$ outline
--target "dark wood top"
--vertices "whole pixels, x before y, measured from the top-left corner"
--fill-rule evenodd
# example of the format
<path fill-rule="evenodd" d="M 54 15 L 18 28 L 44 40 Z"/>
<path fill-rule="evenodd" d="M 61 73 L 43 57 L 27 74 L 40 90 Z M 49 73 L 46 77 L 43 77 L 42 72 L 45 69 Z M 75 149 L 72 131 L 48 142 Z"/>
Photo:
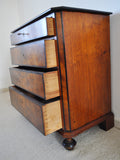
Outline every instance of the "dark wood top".
<path fill-rule="evenodd" d="M 30 24 L 40 19 L 40 18 L 44 18 L 42 17 L 49 15 L 50 13 L 62 11 L 67 11 L 78 12 L 82 12 L 95 14 L 108 15 L 113 14 L 110 12 L 101 11 L 86 9 L 81 8 L 77 8 L 69 7 L 62 6 L 58 7 L 54 7 L 47 10 L 39 15 L 33 19 L 32 19 L 18 28 L 12 31 L 13 34 L 15 32 Z"/>

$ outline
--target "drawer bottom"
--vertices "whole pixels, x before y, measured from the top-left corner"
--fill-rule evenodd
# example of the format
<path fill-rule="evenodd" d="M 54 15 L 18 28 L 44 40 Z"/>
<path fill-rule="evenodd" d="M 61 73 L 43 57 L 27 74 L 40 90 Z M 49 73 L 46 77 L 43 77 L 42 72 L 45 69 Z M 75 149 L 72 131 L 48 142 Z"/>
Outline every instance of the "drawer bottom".
<path fill-rule="evenodd" d="M 32 95 L 27 92 L 23 91 L 23 90 L 16 87 L 10 87 L 9 90 L 10 92 L 11 104 L 21 113 L 37 128 L 45 135 L 47 135 L 58 130 L 62 128 L 61 110 L 60 105 L 60 100 L 56 100 L 51 102 L 49 101 L 47 101 L 47 102 L 36 97 Z"/>

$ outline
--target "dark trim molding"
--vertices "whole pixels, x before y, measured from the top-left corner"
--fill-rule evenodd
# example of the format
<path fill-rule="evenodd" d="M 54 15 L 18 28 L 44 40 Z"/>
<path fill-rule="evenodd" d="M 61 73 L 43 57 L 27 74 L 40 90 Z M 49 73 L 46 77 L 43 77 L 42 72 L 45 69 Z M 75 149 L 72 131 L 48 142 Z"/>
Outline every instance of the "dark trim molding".
<path fill-rule="evenodd" d="M 19 30 L 32 23 L 50 14 L 54 12 L 67 11 L 77 12 L 81 12 L 95 14 L 108 15 L 112 14 L 112 12 L 100 11 L 88 9 L 78 8 L 68 7 L 64 6 L 60 6 L 58 7 L 54 7 L 47 10 L 39 15 L 33 19 L 32 19 L 28 22 L 24 24 L 18 28 L 12 31 L 12 33 L 13 33 Z"/>
<path fill-rule="evenodd" d="M 70 114 L 69 101 L 69 95 L 68 86 L 67 73 L 66 59 L 65 51 L 65 47 L 64 36 L 64 32 L 63 19 L 62 12 L 59 14 L 61 14 L 61 18 L 62 30 L 63 44 L 64 55 L 65 65 L 66 81 L 67 93 L 68 106 L 69 120 L 70 132 L 71 130 L 71 123 Z"/>
<path fill-rule="evenodd" d="M 107 119 L 111 119 L 112 116 L 112 123 L 114 120 L 114 116 L 112 112 L 110 112 L 108 113 L 103 116 L 102 116 L 99 118 L 90 122 L 79 128 L 75 130 L 70 131 L 72 132 L 68 131 L 65 131 L 62 129 L 58 131 L 64 138 L 71 138 L 76 136 L 86 130 L 96 125 L 98 125 L 103 122 L 107 120 Z M 113 124 L 109 126 L 109 129 L 115 126 Z"/>
<path fill-rule="evenodd" d="M 56 15 L 55 13 L 55 18 L 56 32 L 57 42 L 58 54 L 59 67 L 59 71 L 58 71 L 60 75 L 60 84 L 61 88 L 60 86 L 61 90 L 61 98 L 60 98 L 62 102 L 62 107 L 63 115 L 64 130 L 66 130 L 65 122 L 65 118 L 64 117 L 65 117 L 64 110 L 63 98 L 62 93 L 63 93 L 61 79 L 62 79 L 61 72 L 60 62 L 60 58 L 59 57 L 60 57 L 59 52 L 59 42 L 58 37 L 57 24 L 56 19 Z"/>

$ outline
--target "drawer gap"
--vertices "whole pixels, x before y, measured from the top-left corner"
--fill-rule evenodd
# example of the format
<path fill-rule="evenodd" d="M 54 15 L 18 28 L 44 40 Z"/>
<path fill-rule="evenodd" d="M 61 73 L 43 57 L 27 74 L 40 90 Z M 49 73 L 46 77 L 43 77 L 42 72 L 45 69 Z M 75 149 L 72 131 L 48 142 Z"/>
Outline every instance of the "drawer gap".
<path fill-rule="evenodd" d="M 37 101 L 41 101 L 39 102 L 46 104 L 53 102 L 57 100 L 60 100 L 60 96 L 58 97 L 53 98 L 48 100 L 45 100 L 39 97 L 38 96 L 31 93 L 17 86 L 12 86 L 12 87 L 16 92 L 16 88 L 22 95 L 32 98 L 33 98 Z"/>
<path fill-rule="evenodd" d="M 57 37 L 53 35 L 51 36 L 47 36 L 40 38 L 38 38 L 30 40 L 24 42 L 20 42 L 16 44 L 15 44 L 11 46 L 17 46 L 25 44 L 27 44 L 37 41 L 42 40 L 46 40 L 50 38 L 52 38 L 57 39 L 53 37 Z"/>
<path fill-rule="evenodd" d="M 57 71 L 58 69 L 58 67 L 50 68 L 42 68 L 38 67 L 40 68 L 26 66 L 17 66 L 19 67 L 14 67 L 14 68 L 23 70 L 32 71 L 45 72 Z"/>
<path fill-rule="evenodd" d="M 56 36 L 45 36 L 45 37 L 33 39 L 25 42 L 21 42 L 17 44 L 11 46 L 19 46 L 25 44 L 27 44 L 38 41 L 43 40 L 56 39 Z"/>

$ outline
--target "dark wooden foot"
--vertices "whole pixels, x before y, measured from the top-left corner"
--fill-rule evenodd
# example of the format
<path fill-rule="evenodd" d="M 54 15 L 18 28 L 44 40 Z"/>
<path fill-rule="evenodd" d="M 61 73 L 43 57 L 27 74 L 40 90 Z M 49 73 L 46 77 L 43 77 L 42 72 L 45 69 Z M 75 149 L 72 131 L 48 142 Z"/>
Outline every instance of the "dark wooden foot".
<path fill-rule="evenodd" d="M 76 144 L 76 141 L 74 139 L 70 138 L 66 138 L 65 140 L 64 138 L 63 145 L 65 148 L 65 149 L 69 150 L 73 150 Z"/>
<path fill-rule="evenodd" d="M 99 124 L 99 127 L 104 130 L 107 131 L 113 127 L 114 127 L 114 116 L 112 112 L 110 115 L 106 120 Z"/>

